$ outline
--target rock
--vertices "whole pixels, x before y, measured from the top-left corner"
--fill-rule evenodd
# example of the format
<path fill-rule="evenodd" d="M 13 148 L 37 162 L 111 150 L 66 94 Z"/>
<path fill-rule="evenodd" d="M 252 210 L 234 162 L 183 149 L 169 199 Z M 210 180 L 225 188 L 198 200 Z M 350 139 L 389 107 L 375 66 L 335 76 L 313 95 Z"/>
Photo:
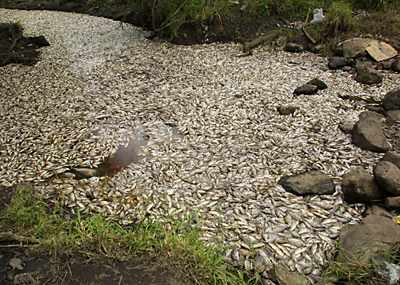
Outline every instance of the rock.
<path fill-rule="evenodd" d="M 386 217 L 375 215 L 369 215 L 363 219 L 361 224 L 355 225 L 350 225 L 344 228 L 340 236 L 340 243 L 337 261 L 340 262 L 357 262 L 357 264 L 367 264 L 374 258 L 375 258 L 391 248 L 395 244 L 400 242 L 400 226 L 396 225 L 392 219 Z"/>
<path fill-rule="evenodd" d="M 388 111 L 393 110 L 400 110 L 400 88 L 399 88 L 391 91 L 386 94 L 383 100 L 383 105 L 384 109 Z"/>
<path fill-rule="evenodd" d="M 331 177 L 318 171 L 311 171 L 300 174 L 292 176 L 285 176 L 280 179 L 279 184 L 287 191 L 297 195 L 308 195 L 313 194 L 322 195 L 333 194 L 335 191 L 335 186 Z"/>
<path fill-rule="evenodd" d="M 289 105 L 282 105 L 277 108 L 277 109 L 280 115 L 290 115 L 296 113 L 294 112 L 300 108 L 295 106 Z"/>
<path fill-rule="evenodd" d="M 310 281 L 308 281 L 308 280 L 304 275 L 297 272 L 292 272 L 286 267 L 282 265 L 276 265 L 274 268 L 272 275 L 274 280 L 280 285 L 311 285 Z"/>
<path fill-rule="evenodd" d="M 351 133 L 353 129 L 355 124 L 350 120 L 345 120 L 341 122 L 339 126 L 340 130 L 342 130 L 344 133 L 349 134 Z"/>
<path fill-rule="evenodd" d="M 399 168 L 400 168 L 400 154 L 396 152 L 392 151 L 388 151 L 382 159 L 382 161 L 388 161 L 394 164 Z"/>
<path fill-rule="evenodd" d="M 373 205 L 367 209 L 366 213 L 369 215 L 376 215 L 381 216 L 392 219 L 393 217 L 391 213 L 390 213 L 385 209 L 381 207 L 376 205 Z"/>
<path fill-rule="evenodd" d="M 18 270 L 23 270 L 24 268 L 22 260 L 19 258 L 11 258 L 8 264 L 9 264 L 9 265 L 13 270 L 17 269 Z"/>
<path fill-rule="evenodd" d="M 342 178 L 342 188 L 344 199 L 348 203 L 367 203 L 369 204 L 375 201 L 380 200 L 384 197 L 375 182 L 374 177 L 365 170 L 361 168 L 353 168 L 349 173 L 345 174 Z"/>
<path fill-rule="evenodd" d="M 374 171 L 375 179 L 378 185 L 383 191 L 392 196 L 400 196 L 400 169 L 394 164 L 388 161 L 381 161 L 375 166 Z"/>
<path fill-rule="evenodd" d="M 353 38 L 342 42 L 339 45 L 342 50 L 342 54 L 347 57 L 355 58 L 365 54 L 369 54 L 373 59 L 379 62 L 382 61 L 387 60 L 394 57 L 398 54 L 395 48 L 388 44 L 384 42 L 373 39 L 367 38 Z"/>
<path fill-rule="evenodd" d="M 376 113 L 367 111 L 362 113 L 359 120 L 355 125 L 352 132 L 352 143 L 365 150 L 369 150 L 375 152 L 385 152 L 389 150 L 390 146 L 385 136 L 381 120 L 381 115 Z"/>
<path fill-rule="evenodd" d="M 400 122 L 400 110 L 391 110 L 386 112 L 386 116 L 387 116 L 389 121 L 394 122 Z"/>
<path fill-rule="evenodd" d="M 391 60 L 388 60 L 381 62 L 382 69 L 387 70 L 391 70 L 394 62 L 392 58 Z"/>
<path fill-rule="evenodd" d="M 285 51 L 295 53 L 299 53 L 304 51 L 305 50 L 303 46 L 299 44 L 295 43 L 294 43 L 288 42 L 290 43 L 287 43 L 284 49 Z"/>
<path fill-rule="evenodd" d="M 318 78 L 315 78 L 306 83 L 307 84 L 313 85 L 317 86 L 319 90 L 324 90 L 328 88 L 327 84 L 323 81 Z"/>
<path fill-rule="evenodd" d="M 312 95 L 317 93 L 319 89 L 318 86 L 310 84 L 305 84 L 295 89 L 294 94 L 295 95 Z"/>
<path fill-rule="evenodd" d="M 73 174 L 74 174 L 79 178 L 89 178 L 93 177 L 98 176 L 98 171 L 97 169 L 83 168 L 75 168 L 71 170 Z"/>
<path fill-rule="evenodd" d="M 26 38 L 28 41 L 29 42 L 37 47 L 37 48 L 50 46 L 50 44 L 44 36 L 39 36 L 35 37 L 28 37 Z"/>
<path fill-rule="evenodd" d="M 393 62 L 391 66 L 391 69 L 396 72 L 400 72 L 400 59 L 398 59 L 394 61 Z"/>
<path fill-rule="evenodd" d="M 337 56 L 328 58 L 328 65 L 329 69 L 333 70 L 342 69 L 343 67 L 351 65 L 352 62 L 348 59 L 344 57 L 335 57 Z"/>
<path fill-rule="evenodd" d="M 352 38 L 339 43 L 339 47 L 341 50 L 342 54 L 346 57 L 353 58 L 366 53 L 366 49 L 370 44 L 373 40 L 372 39 L 364 38 Z"/>
<path fill-rule="evenodd" d="M 364 111 L 359 115 L 359 119 L 361 120 L 368 119 L 372 119 L 382 123 L 386 122 L 385 121 L 385 116 L 377 112 L 371 111 Z"/>
<path fill-rule="evenodd" d="M 383 80 L 383 75 L 371 67 L 367 65 L 363 64 L 356 67 L 356 71 L 357 73 L 355 79 L 356 81 L 360 83 L 369 85 L 378 84 L 382 82 Z"/>
<path fill-rule="evenodd" d="M 400 209 L 400 196 L 395 196 L 397 197 L 388 197 L 386 198 L 384 203 L 385 207 L 389 208 L 390 209 Z"/>

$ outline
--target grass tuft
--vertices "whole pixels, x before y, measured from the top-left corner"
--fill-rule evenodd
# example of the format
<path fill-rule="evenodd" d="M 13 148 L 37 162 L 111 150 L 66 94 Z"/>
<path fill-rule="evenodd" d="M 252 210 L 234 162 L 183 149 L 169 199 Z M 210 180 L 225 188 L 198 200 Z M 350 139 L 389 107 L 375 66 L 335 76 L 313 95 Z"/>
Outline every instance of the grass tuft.
<path fill-rule="evenodd" d="M 170 222 L 168 227 L 162 224 L 152 223 L 134 225 L 130 227 L 124 227 L 115 222 L 108 221 L 100 215 L 88 216 L 77 215 L 69 219 L 65 216 L 62 208 L 58 206 L 50 207 L 45 201 L 35 198 L 31 186 L 18 187 L 9 207 L 0 215 L 0 227 L 19 235 L 39 240 L 40 248 L 53 254 L 79 252 L 92 256 L 104 257 L 117 260 L 126 260 L 144 254 L 153 255 L 178 269 L 181 274 L 193 284 L 238 285 L 258 284 L 258 278 L 251 279 L 245 274 L 225 263 L 223 259 L 224 248 L 220 246 L 207 246 L 199 239 L 200 235 L 199 230 L 190 226 L 187 220 Z"/>

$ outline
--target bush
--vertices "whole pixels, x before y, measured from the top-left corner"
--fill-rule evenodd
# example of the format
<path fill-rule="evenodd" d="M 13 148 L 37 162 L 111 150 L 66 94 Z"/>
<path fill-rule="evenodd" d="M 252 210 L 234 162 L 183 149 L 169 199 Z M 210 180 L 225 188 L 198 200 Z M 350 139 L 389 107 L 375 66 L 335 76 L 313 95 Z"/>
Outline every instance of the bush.
<path fill-rule="evenodd" d="M 352 7 L 349 3 L 343 2 L 334 2 L 329 8 L 327 12 L 324 29 L 327 35 L 332 36 L 337 36 L 339 33 L 351 31 L 354 27 L 354 22 L 352 14 Z"/>

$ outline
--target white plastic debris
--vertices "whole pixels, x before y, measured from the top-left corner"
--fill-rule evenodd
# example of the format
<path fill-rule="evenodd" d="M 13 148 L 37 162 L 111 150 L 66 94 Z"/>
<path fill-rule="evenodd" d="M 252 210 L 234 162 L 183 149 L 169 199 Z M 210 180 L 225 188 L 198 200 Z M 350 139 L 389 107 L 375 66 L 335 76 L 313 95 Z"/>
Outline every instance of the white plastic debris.
<path fill-rule="evenodd" d="M 321 23 L 324 19 L 325 17 L 323 13 L 323 9 L 321 8 L 317 8 L 319 9 L 314 9 L 313 14 L 313 21 L 312 19 L 311 24 Z"/>

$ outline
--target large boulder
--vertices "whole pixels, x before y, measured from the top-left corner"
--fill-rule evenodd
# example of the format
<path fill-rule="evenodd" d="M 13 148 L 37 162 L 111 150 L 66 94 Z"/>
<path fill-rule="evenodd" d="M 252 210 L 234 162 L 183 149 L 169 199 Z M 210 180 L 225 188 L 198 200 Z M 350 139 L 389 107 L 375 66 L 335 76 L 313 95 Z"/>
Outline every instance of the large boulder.
<path fill-rule="evenodd" d="M 361 168 L 353 168 L 349 173 L 345 174 L 342 178 L 342 189 L 345 201 L 349 203 L 365 203 L 370 204 L 383 198 L 382 194 L 374 180 L 374 177 L 365 170 Z"/>
<path fill-rule="evenodd" d="M 383 100 L 383 106 L 387 111 L 394 110 L 400 110 L 400 88 L 399 88 L 391 91 L 386 94 Z"/>
<path fill-rule="evenodd" d="M 344 228 L 340 236 L 340 243 L 337 261 L 344 263 L 348 262 L 352 263 L 356 262 L 357 264 L 364 265 L 370 264 L 371 260 L 382 255 L 389 250 L 394 245 L 400 242 L 400 227 L 390 218 L 379 215 L 369 215 L 362 220 L 361 224 L 355 225 L 350 225 Z"/>
<path fill-rule="evenodd" d="M 382 161 L 388 161 L 394 164 L 399 168 L 400 168 L 400 153 L 394 152 L 395 151 L 390 151 L 385 154 L 385 155 L 382 159 Z"/>
<path fill-rule="evenodd" d="M 375 179 L 380 188 L 391 196 L 400 196 L 400 169 L 394 164 L 388 161 L 380 161 L 374 169 L 374 173 Z"/>
<path fill-rule="evenodd" d="M 285 176 L 280 179 L 279 184 L 287 191 L 297 195 L 307 195 L 316 194 L 320 195 L 333 194 L 335 191 L 335 186 L 332 178 L 329 176 L 319 171 L 311 171 L 292 176 Z"/>
<path fill-rule="evenodd" d="M 385 136 L 382 123 L 380 119 L 381 115 L 376 113 L 367 111 L 361 114 L 358 121 L 355 125 L 352 132 L 352 142 L 356 145 L 365 150 L 369 150 L 375 152 L 385 152 L 389 150 L 390 146 Z"/>
<path fill-rule="evenodd" d="M 372 85 L 381 83 L 383 80 L 383 75 L 370 66 L 363 64 L 361 64 L 356 67 L 356 71 L 357 73 L 355 79 L 357 82 L 368 85 Z"/>

